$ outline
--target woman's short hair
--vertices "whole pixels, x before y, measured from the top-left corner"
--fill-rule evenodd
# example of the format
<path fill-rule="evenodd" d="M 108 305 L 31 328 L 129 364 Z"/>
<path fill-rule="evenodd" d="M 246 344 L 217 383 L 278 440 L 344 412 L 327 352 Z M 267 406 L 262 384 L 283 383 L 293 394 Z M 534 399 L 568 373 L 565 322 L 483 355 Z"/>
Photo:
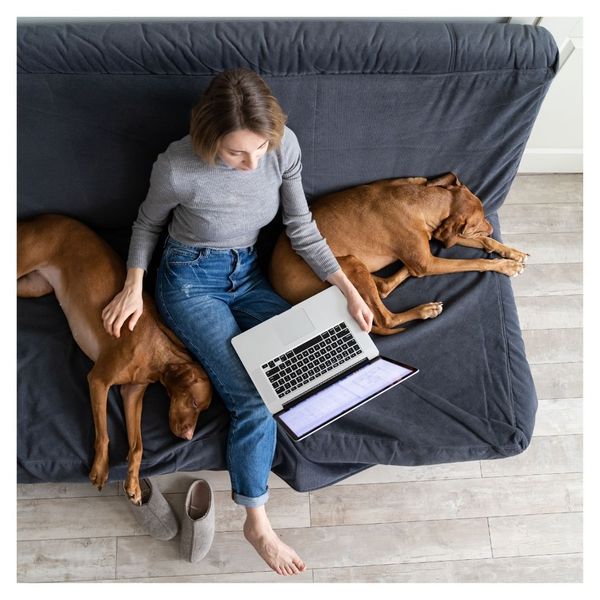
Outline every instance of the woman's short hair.
<path fill-rule="evenodd" d="M 193 108 L 191 113 L 190 132 L 193 148 L 198 155 L 211 165 L 215 165 L 221 139 L 230 132 L 246 129 L 269 140 L 269 151 L 279 148 L 287 117 L 265 81 L 254 71 L 242 68 L 237 68 L 224 71 L 213 78 L 198 103 Z"/>

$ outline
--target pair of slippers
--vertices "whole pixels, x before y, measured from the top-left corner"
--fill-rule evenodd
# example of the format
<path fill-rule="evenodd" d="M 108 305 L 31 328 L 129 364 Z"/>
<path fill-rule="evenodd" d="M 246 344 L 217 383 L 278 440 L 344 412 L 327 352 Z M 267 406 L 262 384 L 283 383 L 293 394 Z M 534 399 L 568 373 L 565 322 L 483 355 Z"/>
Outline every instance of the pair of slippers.
<path fill-rule="evenodd" d="M 180 526 L 176 515 L 156 484 L 149 479 L 140 479 L 140 485 L 142 492 L 142 503 L 138 506 L 128 502 L 137 521 L 151 537 L 161 540 L 169 540 L 175 537 L 181 528 L 180 545 L 180 557 L 190 562 L 197 562 L 204 558 L 210 549 L 214 538 L 215 522 L 214 500 L 212 489 L 208 482 L 202 479 L 193 480 L 186 495 L 183 520 Z"/>

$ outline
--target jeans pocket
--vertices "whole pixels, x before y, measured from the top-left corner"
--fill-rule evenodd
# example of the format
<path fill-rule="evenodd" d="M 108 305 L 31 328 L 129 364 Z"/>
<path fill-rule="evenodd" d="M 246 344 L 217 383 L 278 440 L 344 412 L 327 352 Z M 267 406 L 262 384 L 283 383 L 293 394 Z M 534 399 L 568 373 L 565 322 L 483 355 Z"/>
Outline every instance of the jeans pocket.
<path fill-rule="evenodd" d="M 197 247 L 180 244 L 175 245 L 169 244 L 165 250 L 165 261 L 170 265 L 189 265 L 197 263 L 200 260 L 208 255 L 209 249 L 205 247 Z"/>

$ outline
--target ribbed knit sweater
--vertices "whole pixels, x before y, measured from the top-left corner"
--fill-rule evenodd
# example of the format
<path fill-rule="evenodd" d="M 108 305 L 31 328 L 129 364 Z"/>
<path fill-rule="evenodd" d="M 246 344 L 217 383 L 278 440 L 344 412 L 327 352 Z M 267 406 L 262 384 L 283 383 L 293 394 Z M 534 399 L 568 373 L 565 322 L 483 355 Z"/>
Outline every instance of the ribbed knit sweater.
<path fill-rule="evenodd" d="M 139 208 L 137 219 L 133 224 L 127 266 L 147 269 L 162 229 L 173 209 L 172 219 L 168 226 L 168 234 L 179 242 L 194 246 L 221 248 L 242 248 L 255 244 L 261 228 L 271 222 L 276 215 L 281 202 L 283 223 L 293 248 L 308 264 L 322 281 L 341 267 L 325 240 L 321 235 L 309 209 L 301 181 L 301 153 L 296 134 L 286 126 L 279 149 L 268 151 L 261 157 L 255 170 L 243 171 L 232 168 L 218 157 L 216 166 L 211 166 L 194 152 L 190 135 L 170 144 L 164 153 L 160 154 L 153 166 L 147 197 Z"/>

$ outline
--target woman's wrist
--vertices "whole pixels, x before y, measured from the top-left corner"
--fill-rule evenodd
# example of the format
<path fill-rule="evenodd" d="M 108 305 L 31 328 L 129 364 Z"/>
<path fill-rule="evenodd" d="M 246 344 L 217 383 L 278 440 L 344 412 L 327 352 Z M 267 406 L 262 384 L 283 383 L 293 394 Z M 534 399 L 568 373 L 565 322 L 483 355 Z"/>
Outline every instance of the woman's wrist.
<path fill-rule="evenodd" d="M 353 295 L 358 293 L 355 287 L 352 283 L 341 268 L 334 273 L 328 276 L 326 280 L 330 283 L 337 286 L 347 299 Z"/>
<path fill-rule="evenodd" d="M 132 267 L 127 270 L 127 274 L 125 282 L 124 287 L 132 290 L 141 292 L 143 288 L 143 278 L 145 271 L 143 268 L 136 267 Z"/>

